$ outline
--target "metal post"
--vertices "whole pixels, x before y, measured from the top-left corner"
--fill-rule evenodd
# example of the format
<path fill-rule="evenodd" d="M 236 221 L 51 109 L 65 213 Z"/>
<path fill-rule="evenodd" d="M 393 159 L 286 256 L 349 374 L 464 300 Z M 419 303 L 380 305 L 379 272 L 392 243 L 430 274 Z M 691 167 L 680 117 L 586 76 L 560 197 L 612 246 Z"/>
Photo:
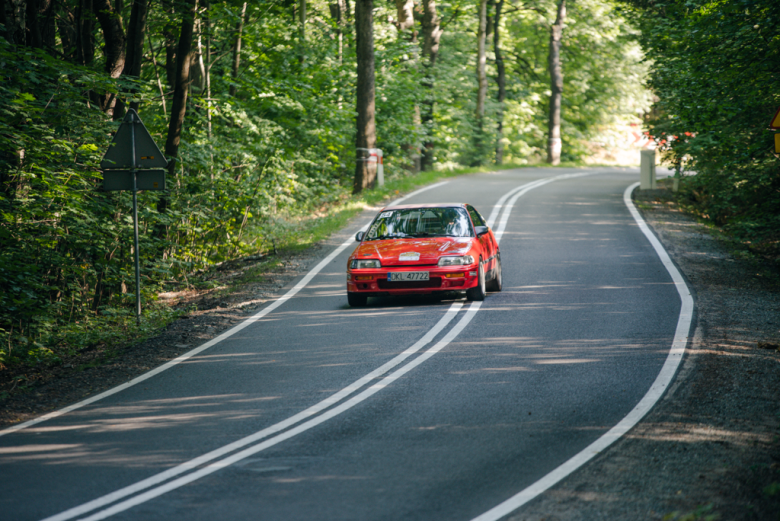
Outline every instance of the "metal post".
<path fill-rule="evenodd" d="M 135 143 L 135 121 L 133 117 L 130 122 L 131 136 L 131 161 L 132 165 L 131 172 L 133 180 L 133 211 L 134 233 L 135 288 L 136 300 L 136 313 L 137 323 L 140 327 L 141 315 L 141 301 L 140 270 L 139 245 L 138 219 L 137 202 L 137 169 Z"/>

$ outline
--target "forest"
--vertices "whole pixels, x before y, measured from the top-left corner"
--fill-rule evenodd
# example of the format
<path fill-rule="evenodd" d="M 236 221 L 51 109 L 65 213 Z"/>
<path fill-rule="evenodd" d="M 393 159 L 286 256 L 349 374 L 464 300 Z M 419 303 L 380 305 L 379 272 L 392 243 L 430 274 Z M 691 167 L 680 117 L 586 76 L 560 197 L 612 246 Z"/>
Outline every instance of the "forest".
<path fill-rule="evenodd" d="M 116 328 L 132 332 L 134 298 L 131 193 L 101 191 L 100 161 L 128 108 L 135 109 L 169 161 L 166 191 L 138 193 L 143 300 L 153 302 L 158 291 L 189 284 L 193 274 L 230 259 L 273 252 L 295 226 L 308 226 L 323 210 L 375 190 L 376 170 L 366 159 L 367 149 L 382 149 L 387 180 L 415 177 L 422 171 L 586 161 L 632 124 L 654 137 L 666 159 L 684 180 L 679 196 L 689 210 L 748 241 L 765 254 L 778 255 L 780 183 L 769 122 L 780 100 L 776 87 L 780 65 L 779 6 L 769 0 L 481 0 L 473 1 L 275 0 L 248 2 L 237 0 L 0 0 L 0 367 L 57 362 L 62 353 L 88 346 L 84 331 Z M 148 307 L 147 318 L 166 311 Z"/>

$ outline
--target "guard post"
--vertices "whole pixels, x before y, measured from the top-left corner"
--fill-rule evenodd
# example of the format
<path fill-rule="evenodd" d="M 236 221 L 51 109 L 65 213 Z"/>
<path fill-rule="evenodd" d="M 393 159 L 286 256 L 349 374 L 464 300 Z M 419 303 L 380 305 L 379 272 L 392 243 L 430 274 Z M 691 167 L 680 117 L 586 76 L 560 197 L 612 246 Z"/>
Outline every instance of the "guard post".
<path fill-rule="evenodd" d="M 162 191 L 166 189 L 165 167 L 169 164 L 134 109 L 129 109 L 100 164 L 104 174 L 102 190 L 108 191 L 132 190 L 134 238 L 135 289 L 136 303 L 135 309 L 137 322 L 140 326 L 141 306 L 140 265 L 137 196 L 139 190 L 155 190 Z"/>
<path fill-rule="evenodd" d="M 639 153 L 641 154 L 640 161 L 640 189 L 644 190 L 649 189 L 656 189 L 656 153 L 654 149 L 644 149 Z"/>
<path fill-rule="evenodd" d="M 365 148 L 357 147 L 356 161 L 365 162 L 369 172 L 376 175 L 373 183 L 371 183 L 371 188 L 384 185 L 383 156 L 381 149 L 373 148 Z"/>
<path fill-rule="evenodd" d="M 376 162 L 377 184 L 380 187 L 384 186 L 384 178 L 383 157 L 383 153 L 381 149 L 373 148 L 369 150 L 369 161 Z"/>

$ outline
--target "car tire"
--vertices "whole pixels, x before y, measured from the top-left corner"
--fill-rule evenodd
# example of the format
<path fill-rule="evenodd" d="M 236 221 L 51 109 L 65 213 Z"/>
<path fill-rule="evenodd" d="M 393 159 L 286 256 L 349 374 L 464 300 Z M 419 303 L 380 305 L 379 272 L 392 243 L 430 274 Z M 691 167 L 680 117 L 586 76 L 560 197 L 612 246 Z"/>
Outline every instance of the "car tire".
<path fill-rule="evenodd" d="M 347 293 L 348 300 L 348 304 L 352 307 L 363 307 L 367 305 L 367 296 L 351 292 Z"/>
<path fill-rule="evenodd" d="M 503 286 L 502 273 L 500 254 L 497 254 L 496 259 L 496 266 L 494 270 L 494 277 L 487 283 L 486 287 L 488 291 L 496 292 L 500 292 Z"/>
<path fill-rule="evenodd" d="M 486 295 L 484 266 L 482 260 L 480 259 L 478 270 L 478 284 L 473 288 L 467 289 L 466 294 L 467 300 L 472 301 L 483 301 Z"/>

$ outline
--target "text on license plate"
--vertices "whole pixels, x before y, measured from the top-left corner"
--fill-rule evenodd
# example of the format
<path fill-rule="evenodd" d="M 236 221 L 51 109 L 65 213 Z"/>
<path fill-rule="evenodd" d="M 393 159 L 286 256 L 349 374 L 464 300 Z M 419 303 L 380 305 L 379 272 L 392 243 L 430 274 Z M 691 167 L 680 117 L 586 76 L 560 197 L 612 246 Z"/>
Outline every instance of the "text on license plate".
<path fill-rule="evenodd" d="M 407 281 L 429 281 L 429 272 L 388 272 L 388 282 Z"/>

